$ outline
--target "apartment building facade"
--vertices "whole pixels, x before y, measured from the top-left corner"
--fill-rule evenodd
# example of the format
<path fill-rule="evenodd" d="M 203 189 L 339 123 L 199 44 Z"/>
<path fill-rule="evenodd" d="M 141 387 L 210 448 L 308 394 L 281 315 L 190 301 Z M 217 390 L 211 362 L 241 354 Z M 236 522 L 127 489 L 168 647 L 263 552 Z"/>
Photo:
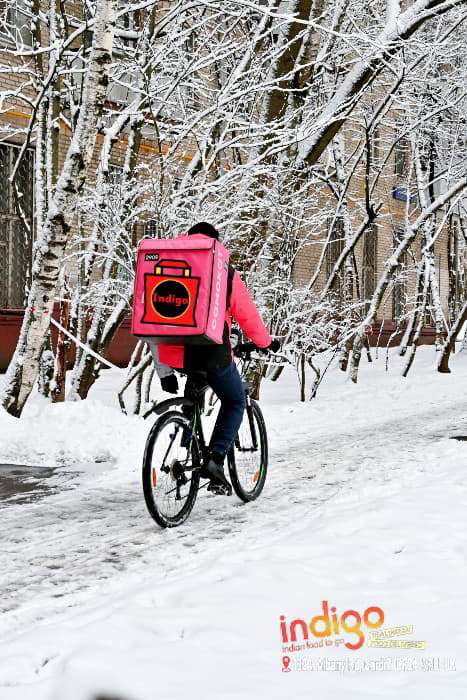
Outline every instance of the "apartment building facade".
<path fill-rule="evenodd" d="M 0 56 L 4 69 L 0 73 L 0 90 L 6 94 L 0 116 L 0 369 L 5 369 L 13 352 L 21 323 L 31 271 L 35 218 L 34 186 L 35 168 L 33 142 L 28 148 L 12 183 L 17 155 L 25 140 L 25 128 L 30 121 L 31 109 L 24 100 L 15 97 L 21 78 L 15 70 L 20 63 L 12 54 L 5 53 Z M 376 222 L 366 230 L 356 249 L 355 262 L 361 298 L 371 297 L 384 264 L 403 234 L 407 207 L 416 208 L 416 198 L 406 188 L 407 148 L 403 142 L 395 150 L 387 165 L 387 171 L 378 188 L 378 196 L 384 204 Z M 391 287 L 380 310 L 373 337 L 383 343 L 397 338 L 396 333 L 409 297 L 415 295 L 415 263 L 421 251 L 413 249 L 403 263 L 411 271 Z M 453 249 L 459 224 L 455 217 L 450 217 L 435 244 L 434 252 L 442 301 L 446 316 L 450 315 L 449 300 L 452 296 L 452 275 L 449 271 L 454 259 Z M 294 280 L 297 285 L 305 285 L 316 268 L 327 232 L 323 231 L 316 241 L 304 246 L 295 263 Z M 12 32 L 20 32 L 25 45 L 29 44 L 27 10 L 18 3 L 16 10 L 2 8 L 0 2 L 0 12 L 4 12 L 3 28 L 9 26 L 11 30 L 0 32 L 0 47 L 13 47 Z M 320 275 L 321 285 L 325 282 L 344 246 L 342 223 L 337 216 L 332 227 Z M 118 364 L 125 364 L 134 345 L 129 330 L 129 322 L 124 320 L 109 351 L 109 359 Z M 70 141 L 70 130 L 65 119 L 58 119 L 58 168 L 63 163 Z M 130 96 L 126 90 L 113 84 L 107 96 L 108 101 L 117 111 L 128 103 Z M 121 165 L 126 150 L 126 138 L 124 134 L 112 150 L 113 165 L 117 168 Z M 428 308 L 421 342 L 434 342 L 433 315 Z M 150 157 L 158 150 L 148 133 L 140 148 L 141 158 Z M 135 225 L 134 240 L 145 234 L 152 235 L 151 222 Z M 99 136 L 92 167 L 95 172 L 102 137 Z M 123 44 L 133 41 L 131 27 L 124 25 L 126 35 Z M 353 197 L 363 196 L 361 178 Z M 82 4 L 74 3 L 78 20 Z M 334 291 L 340 293 L 339 280 Z"/>

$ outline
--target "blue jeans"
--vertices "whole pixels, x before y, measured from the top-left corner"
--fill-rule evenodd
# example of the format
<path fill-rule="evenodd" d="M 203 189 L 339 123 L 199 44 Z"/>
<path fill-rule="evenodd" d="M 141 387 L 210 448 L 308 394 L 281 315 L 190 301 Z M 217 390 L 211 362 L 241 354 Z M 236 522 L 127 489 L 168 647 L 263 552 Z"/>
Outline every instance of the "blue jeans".
<path fill-rule="evenodd" d="M 227 367 L 208 370 L 204 375 L 208 384 L 220 400 L 221 405 L 211 438 L 209 446 L 211 452 L 215 452 L 224 457 L 235 440 L 242 421 L 246 403 L 245 392 L 242 381 L 235 363 L 232 361 Z M 190 396 L 190 383 L 196 381 L 196 375 L 189 375 L 184 395 Z"/>

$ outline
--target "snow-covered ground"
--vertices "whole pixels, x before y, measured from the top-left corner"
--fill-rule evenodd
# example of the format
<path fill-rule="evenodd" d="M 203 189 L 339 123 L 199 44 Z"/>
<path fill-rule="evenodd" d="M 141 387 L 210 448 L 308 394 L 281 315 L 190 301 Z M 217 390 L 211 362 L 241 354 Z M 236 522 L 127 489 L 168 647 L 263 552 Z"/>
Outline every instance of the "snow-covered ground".
<path fill-rule="evenodd" d="M 443 692 L 451 700 L 467 697 L 467 632 L 463 629 L 467 610 L 466 484 L 467 442 L 451 438 L 467 434 L 467 356 L 454 356 L 450 376 L 435 373 L 433 349 L 421 348 L 409 379 L 399 377 L 400 358 L 393 354 L 386 374 L 384 353 L 371 365 L 363 364 L 359 386 L 352 385 L 338 370 L 331 370 L 314 403 L 297 403 L 297 390 L 291 373 L 277 384 L 265 383 L 262 405 L 269 429 L 270 469 L 264 493 L 253 505 L 202 493 L 188 522 L 178 529 L 161 531 L 146 512 L 140 485 L 141 455 L 149 425 L 141 419 L 122 416 L 116 406 L 114 391 L 122 377 L 107 371 L 87 402 L 52 406 L 35 399 L 20 422 L 0 413 L 0 463 L 35 465 L 34 478 L 43 471 L 47 488 L 30 501 L 27 493 L 0 502 L 2 541 L 0 552 L 0 700 L 89 700 L 106 695 L 127 700 L 302 698 L 334 699 L 340 691 L 350 698 L 438 699 Z M 364 643 L 358 651 L 345 647 L 360 637 L 340 627 L 319 646 L 297 651 L 281 640 L 280 618 L 309 620 L 322 612 L 322 600 L 335 607 L 338 620 L 347 609 L 361 613 L 375 605 L 385 613 L 383 629 L 413 625 L 408 634 L 390 639 L 425 642 L 425 648 L 370 648 L 370 631 L 362 624 Z M 310 634 L 309 644 L 321 641 Z"/>

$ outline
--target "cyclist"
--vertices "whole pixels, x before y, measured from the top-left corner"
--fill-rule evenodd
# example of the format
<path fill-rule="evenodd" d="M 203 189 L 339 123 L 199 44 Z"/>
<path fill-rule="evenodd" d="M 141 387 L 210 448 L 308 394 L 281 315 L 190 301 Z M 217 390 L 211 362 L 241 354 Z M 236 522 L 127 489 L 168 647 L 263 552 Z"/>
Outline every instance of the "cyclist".
<path fill-rule="evenodd" d="M 221 402 L 220 408 L 210 441 L 208 455 L 203 464 L 201 476 L 210 479 L 209 490 L 216 494 L 231 495 L 231 487 L 224 473 L 224 463 L 225 457 L 235 439 L 242 421 L 245 405 L 245 395 L 242 381 L 233 358 L 230 342 L 230 333 L 233 318 L 237 322 L 242 330 L 255 344 L 259 349 L 275 352 L 280 348 L 279 341 L 272 338 L 261 317 L 259 312 L 238 272 L 229 264 L 227 301 L 222 345 L 188 345 L 183 348 L 183 372 L 187 374 L 185 395 L 190 397 L 201 380 L 210 386 Z M 162 364 L 159 359 L 158 346 L 150 342 L 151 349 L 162 389 L 175 395 L 178 391 L 178 380 L 170 364 Z M 220 234 L 215 227 L 205 222 L 200 222 L 189 228 L 188 235 L 218 239 Z M 164 345 L 164 359 L 170 358 L 169 345 Z M 173 353 L 180 353 L 180 346 L 173 346 Z M 180 365 L 178 356 L 176 366 Z"/>

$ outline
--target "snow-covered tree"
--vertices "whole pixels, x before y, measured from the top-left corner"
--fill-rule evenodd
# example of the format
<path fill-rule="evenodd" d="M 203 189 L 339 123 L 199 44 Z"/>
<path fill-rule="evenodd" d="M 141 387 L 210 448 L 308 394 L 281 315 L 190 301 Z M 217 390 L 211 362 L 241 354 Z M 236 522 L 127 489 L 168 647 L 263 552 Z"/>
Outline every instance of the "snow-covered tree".
<path fill-rule="evenodd" d="M 150 220 L 150 235 L 169 236 L 201 218 L 217 225 L 257 297 L 274 332 L 284 337 L 292 354 L 340 343 L 340 361 L 356 381 L 360 355 L 375 317 L 403 273 L 406 256 L 416 243 L 422 254 L 413 261 L 421 292 L 404 311 L 410 330 L 404 341 L 413 357 L 417 330 L 428 306 L 434 314 L 439 348 L 451 322 L 442 309 L 433 260 L 433 246 L 443 233 L 450 213 L 461 206 L 466 184 L 462 164 L 465 109 L 465 44 L 463 34 L 467 0 L 372 1 L 324 0 L 262 1 L 214 0 L 192 3 L 85 2 L 72 18 L 61 3 L 48 5 L 46 13 L 37 0 L 28 19 L 32 42 L 28 47 L 17 32 L 3 53 L 5 65 L 22 80 L 15 95 L 32 109 L 22 151 L 34 140 L 36 152 L 36 241 L 32 284 L 19 343 L 9 369 L 2 403 L 12 414 L 19 415 L 36 379 L 62 265 L 79 259 L 80 274 L 73 283 L 71 323 L 80 343 L 73 375 L 72 396 L 85 397 L 100 368 L 98 354 L 104 354 L 131 301 L 130 275 L 134 227 Z M 382 190 L 399 143 L 410 144 L 404 233 L 387 259 L 382 275 L 370 285 L 360 269 L 361 249 L 376 237 L 377 225 L 389 217 Z M 310 245 L 315 252 L 306 282 L 297 279 L 298 260 Z M 119 149 L 121 199 L 117 203 L 111 193 L 113 155 Z M 59 121 L 71 132 L 68 153 L 60 160 L 57 137 Z M 296 323 L 297 299 L 308 312 Z M 339 320 L 331 334 L 329 320 L 333 314 Z M 11 91 L 2 95 L 5 106 L 12 97 Z M 87 211 L 77 226 L 77 212 Z M 410 206 L 413 190 L 418 206 Z"/>

